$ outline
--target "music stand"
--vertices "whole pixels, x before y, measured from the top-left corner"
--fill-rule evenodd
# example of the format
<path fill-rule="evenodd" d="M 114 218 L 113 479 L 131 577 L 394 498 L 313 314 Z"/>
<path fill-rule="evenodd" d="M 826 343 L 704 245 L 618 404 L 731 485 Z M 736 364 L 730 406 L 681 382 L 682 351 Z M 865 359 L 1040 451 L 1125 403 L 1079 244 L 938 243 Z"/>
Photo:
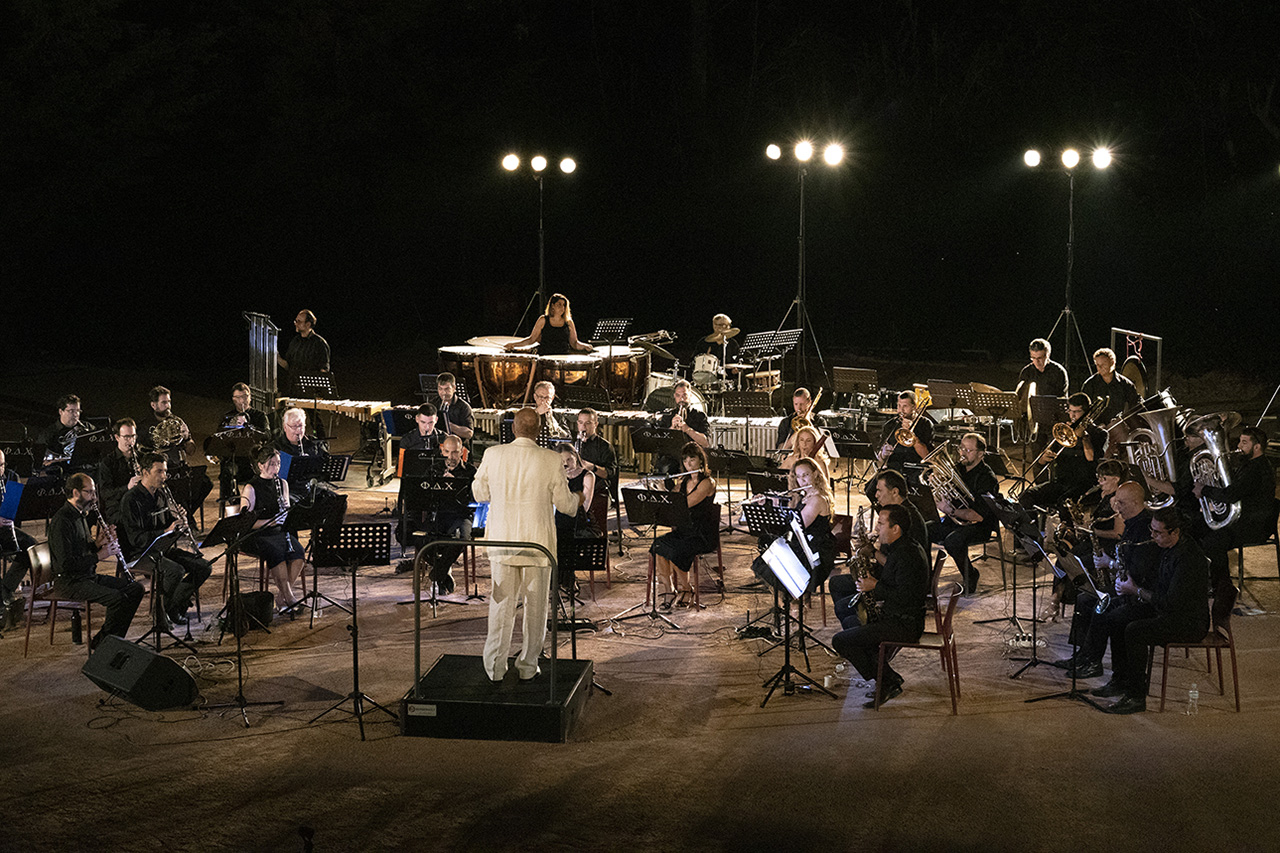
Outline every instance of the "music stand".
<path fill-rule="evenodd" d="M 557 564 L 560 577 L 560 598 L 561 610 L 565 609 L 563 596 L 567 593 L 574 601 L 575 605 L 583 602 L 571 591 L 572 585 L 565 587 L 565 576 L 576 579 L 576 573 L 582 571 L 595 571 L 604 572 L 606 568 L 608 543 L 604 537 L 574 537 L 558 536 L 557 541 Z M 574 631 L 583 628 L 594 630 L 596 625 L 589 620 L 584 620 L 584 624 L 578 624 L 572 619 L 569 629 L 572 637 Z M 576 659 L 576 637 L 572 641 L 574 659 Z"/>
<path fill-rule="evenodd" d="M 796 601 L 800 610 L 800 642 L 803 651 L 803 637 L 806 632 L 803 621 L 803 598 L 812 580 L 811 573 L 784 538 L 776 539 L 762 555 L 763 562 L 767 565 L 774 580 L 775 596 L 780 588 L 787 597 L 782 644 L 784 649 L 784 662 L 779 671 L 762 684 L 769 689 L 761 703 L 763 709 L 779 685 L 783 686 L 783 695 L 795 695 L 796 687 L 792 680 L 793 675 L 833 698 L 838 698 L 820 683 L 791 664 L 791 618 L 789 610 L 790 601 Z M 805 652 L 806 662 L 808 667 L 807 650 Z"/>
<path fill-rule="evenodd" d="M 591 385 L 567 385 L 558 390 L 556 402 L 566 409 L 580 409 L 588 407 L 593 408 L 600 412 L 613 412 L 613 399 L 608 390 L 602 387 Z"/>
<path fill-rule="evenodd" d="M 352 641 L 353 688 L 348 695 L 312 719 L 309 723 L 314 723 L 332 711 L 341 709 L 357 718 L 362 742 L 365 738 L 363 718 L 365 702 L 386 713 L 394 720 L 400 720 L 396 714 L 370 698 L 359 689 L 359 644 L 357 584 L 357 568 L 361 565 L 380 565 L 389 563 L 391 558 L 391 524 L 386 522 L 360 524 L 343 524 L 337 528 L 328 548 L 330 554 L 347 557 L 345 564 L 351 573 L 352 593 L 350 614 L 352 618 L 348 628 Z M 340 708 L 349 699 L 352 703 L 352 710 Z"/>
<path fill-rule="evenodd" d="M 787 491 L 789 484 L 786 474 L 776 474 L 771 472 L 747 471 L 748 489 L 752 495 L 768 493 L 778 493 Z"/>
<path fill-rule="evenodd" d="M 831 478 L 832 487 L 840 480 L 844 481 L 846 488 L 846 512 L 849 508 L 851 484 L 855 476 L 854 469 L 855 460 L 864 462 L 862 472 L 857 475 L 860 479 L 865 479 L 866 471 L 876 462 L 875 453 L 876 449 L 866 432 L 858 430 L 839 427 L 825 427 L 841 458 L 848 460 L 849 466 L 847 475 L 841 478 Z"/>
<path fill-rule="evenodd" d="M 1076 588 L 1085 585 L 1080 582 L 1081 576 L 1099 597 L 1099 602 L 1106 599 L 1099 591 L 1078 557 L 1068 551 L 1059 551 L 1059 558 L 1056 564 L 1051 562 L 1055 575 L 1070 578 Z M 1084 692 L 1077 689 L 1077 681 L 1074 662 L 1070 669 L 1071 686 L 1069 690 L 1056 692 L 1024 700 L 1024 703 L 1033 703 L 1050 699 L 1063 698 L 1083 702 L 1102 711 L 1102 707 Z M 1069 632 L 1072 644 L 1072 661 L 1077 660 L 1081 638 L 1075 636 L 1074 632 Z M 1028 663 L 1023 669 L 1032 664 Z M 1020 671 L 1012 677 L 1022 673 Z"/>
<path fill-rule="evenodd" d="M 1029 537 L 1038 543 L 1040 534 L 1034 520 L 1021 505 L 1003 498 L 984 494 L 978 497 L 995 513 L 999 522 L 1012 533 L 1015 539 L 1020 542 Z M 1018 565 L 1015 555 L 1013 561 L 1012 611 L 1010 615 L 986 620 L 975 620 L 975 624 L 993 624 L 1007 621 L 1013 626 L 1019 636 L 1025 636 L 1026 632 L 1017 613 L 1017 601 L 1018 583 L 1017 579 Z M 1034 565 L 1032 571 L 1033 613 L 1031 617 L 1034 636 L 1036 623 L 1040 621 L 1035 613 L 1035 596 Z M 1043 552 L 1043 545 L 1037 544 L 1036 548 Z M 1034 644 L 1031 657 L 1035 657 Z M 995 535 L 1001 535 L 998 527 Z"/>
<path fill-rule="evenodd" d="M 333 379 L 333 373 L 301 373 L 293 378 L 292 392 L 289 396 L 296 398 L 309 399 L 313 401 L 338 399 Z M 317 406 L 313 403 L 311 411 L 318 426 L 318 432 L 328 435 L 332 433 L 332 422 L 334 416 L 331 412 L 329 430 L 324 432 Z"/>
<path fill-rule="evenodd" d="M 657 526 L 662 525 L 674 529 L 688 522 L 689 516 L 687 497 L 683 491 L 660 491 L 636 488 L 621 488 L 621 492 L 627 511 L 628 523 L 633 526 L 652 525 L 654 543 L 657 538 Z M 652 602 L 649 610 L 627 615 L 632 611 L 643 607 L 643 603 L 639 603 L 612 617 L 609 621 L 622 621 L 644 617 L 661 620 L 677 630 L 681 627 L 658 610 L 657 573 L 655 564 L 654 574 L 648 581 L 649 590 L 647 597 Z"/>
<path fill-rule="evenodd" d="M 420 389 L 417 394 L 425 401 L 438 397 L 438 373 L 419 373 Z M 455 374 L 455 396 L 470 405 L 471 401 L 466 386 L 466 380 L 464 376 Z"/>
<path fill-rule="evenodd" d="M 50 519 L 67 500 L 64 488 L 64 480 L 60 477 L 30 477 L 26 483 L 8 483 L 6 490 L 6 505 L 11 501 L 17 501 L 12 519 L 16 524 L 29 520 Z"/>
<path fill-rule="evenodd" d="M 632 321 L 632 318 L 605 318 L 598 319 L 589 340 L 602 342 L 604 345 L 612 347 L 617 341 L 625 339 L 626 333 Z M 625 348 L 630 350 L 629 345 Z"/>
<path fill-rule="evenodd" d="M 995 448 L 1000 451 L 1001 421 L 1017 404 L 1018 399 L 1016 393 L 1011 391 L 1003 391 L 981 390 L 974 388 L 971 393 L 971 407 L 975 413 L 981 415 L 985 413 L 993 419 L 995 430 Z"/>
<path fill-rule="evenodd" d="M 444 507 L 468 506 L 472 500 L 472 480 L 458 477 L 448 477 L 438 474 L 416 476 L 407 473 L 401 479 L 401 492 L 405 517 L 411 512 L 420 516 L 431 516 Z M 437 606 L 439 602 L 463 605 L 469 604 L 469 600 L 438 596 L 438 584 L 433 580 L 430 585 L 430 598 L 421 600 L 431 603 L 433 619 L 437 614 Z M 410 599 L 396 604 L 414 604 L 418 599 Z M 443 533 L 429 534 L 438 538 Z M 443 457 L 433 457 L 443 463 Z M 430 535 L 422 531 L 424 537 Z"/>
<path fill-rule="evenodd" d="M 736 474 L 741 475 L 744 479 L 750 466 L 750 458 L 746 452 L 740 451 L 728 450 L 722 447 L 709 447 L 705 449 L 708 459 L 709 468 L 713 474 L 724 474 L 726 481 L 726 493 L 731 496 L 733 476 Z M 733 523 L 733 516 L 730 511 L 728 524 L 720 531 L 726 533 L 738 532 Z"/>
<path fill-rule="evenodd" d="M 683 447 L 689 440 L 685 434 L 678 430 L 662 428 L 642 422 L 629 425 L 630 435 L 635 453 L 651 453 L 651 469 L 662 455 L 679 459 Z"/>
<path fill-rule="evenodd" d="M 296 456 L 286 453 L 280 453 L 281 466 L 278 476 L 289 484 L 291 491 L 295 493 L 304 493 L 311 480 L 323 480 L 323 457 L 315 455 L 300 455 Z"/>
<path fill-rule="evenodd" d="M 74 448 L 68 463 L 68 470 L 75 471 L 91 470 L 96 474 L 96 467 L 104 454 L 108 454 L 116 448 L 115 437 L 109 430 L 98 430 L 77 436 Z"/>
<path fill-rule="evenodd" d="M 254 530 L 253 525 L 257 519 L 253 513 L 246 512 L 240 515 L 225 517 L 217 522 L 202 544 L 207 547 L 225 544 L 227 570 L 230 574 L 230 597 L 218 616 L 229 615 L 234 602 L 233 632 L 236 642 L 237 693 L 234 701 L 206 706 L 211 709 L 234 707 L 239 709 L 246 729 L 250 725 L 246 710 L 248 706 L 278 706 L 284 704 L 282 700 L 249 702 L 246 698 L 244 690 L 243 651 L 242 638 L 249 628 L 247 623 L 251 619 L 270 634 L 270 628 L 248 613 L 240 593 L 240 577 L 238 569 L 238 553 L 245 541 L 259 534 L 265 527 Z M 226 629 L 224 621 L 219 640 L 220 645 Z"/>
<path fill-rule="evenodd" d="M 320 469 L 320 479 L 330 483 L 336 483 L 345 482 L 349 468 L 353 456 L 344 454 L 331 454 L 317 458 L 322 459 Z"/>
<path fill-rule="evenodd" d="M 282 525 L 287 533 L 296 533 L 306 528 L 313 532 L 308 542 L 313 572 L 312 587 L 290 609 L 295 612 L 307 607 L 310 611 L 309 628 L 314 626 L 315 613 L 322 608 L 321 601 L 326 602 L 350 614 L 350 609 L 320 592 L 318 588 L 318 568 L 320 560 L 316 558 L 316 541 L 323 539 L 326 547 L 319 552 L 324 557 L 334 556 L 331 547 L 336 540 L 336 532 L 342 529 L 341 521 L 336 525 L 324 525 L 329 508 L 317 505 L 313 497 L 310 503 L 301 502 L 291 507 Z M 325 565 L 335 565 L 327 561 Z M 336 565 L 346 565 L 340 562 Z"/>
<path fill-rule="evenodd" d="M 879 388 L 878 374 L 876 370 L 857 368 L 833 366 L 833 394 L 848 393 L 852 395 L 871 394 L 877 393 Z"/>
<path fill-rule="evenodd" d="M 137 645 L 144 645 L 148 637 L 155 635 L 155 650 L 158 654 L 162 649 L 162 635 L 166 635 L 173 639 L 175 645 L 181 645 L 193 654 L 197 654 L 195 648 L 175 635 L 162 620 L 165 598 L 161 575 L 160 563 L 166 552 L 172 549 L 182 535 L 178 530 L 171 530 L 163 533 L 156 537 L 133 562 L 133 566 L 137 566 L 146 560 L 153 559 L 152 596 L 153 626 L 145 633 L 134 641 Z"/>

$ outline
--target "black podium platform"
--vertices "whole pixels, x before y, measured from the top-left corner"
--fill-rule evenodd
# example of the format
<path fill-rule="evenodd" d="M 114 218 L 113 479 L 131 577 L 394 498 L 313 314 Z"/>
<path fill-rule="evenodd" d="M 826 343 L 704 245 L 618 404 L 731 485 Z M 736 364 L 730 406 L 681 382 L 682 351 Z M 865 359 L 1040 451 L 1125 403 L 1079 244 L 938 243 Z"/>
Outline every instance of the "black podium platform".
<path fill-rule="evenodd" d="M 519 681 L 513 667 L 503 682 L 495 684 L 486 676 L 480 656 L 447 654 L 440 656 L 422 677 L 416 697 L 412 689 L 402 698 L 400 718 L 402 734 L 410 736 L 467 739 L 554 742 L 565 742 L 584 707 L 592 686 L 593 666 L 590 660 L 557 660 L 555 700 L 550 699 L 549 661 L 541 661 L 541 674 L 528 682 Z"/>

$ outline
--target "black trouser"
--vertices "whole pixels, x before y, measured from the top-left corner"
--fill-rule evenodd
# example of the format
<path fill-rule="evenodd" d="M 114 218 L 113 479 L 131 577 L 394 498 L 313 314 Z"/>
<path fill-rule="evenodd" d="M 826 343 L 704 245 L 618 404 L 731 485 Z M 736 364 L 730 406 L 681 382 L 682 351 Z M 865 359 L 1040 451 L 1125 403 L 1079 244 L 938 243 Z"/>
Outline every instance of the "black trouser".
<path fill-rule="evenodd" d="M 423 542 L 437 538 L 451 538 L 461 540 L 470 540 L 472 530 L 472 517 L 439 518 L 427 528 Z M 461 555 L 465 546 L 460 544 L 457 545 L 441 545 L 431 549 L 426 556 L 431 566 L 430 576 L 434 581 L 444 576 Z"/>
<path fill-rule="evenodd" d="M 30 562 L 27 549 L 37 544 L 35 539 L 20 529 L 12 528 L 19 551 L 14 555 L 10 566 L 3 576 L 4 598 L 8 598 L 17 590 L 30 568 Z M 4 532 L 0 532 L 1 537 Z"/>
<path fill-rule="evenodd" d="M 1087 660 L 1101 662 L 1106 650 L 1108 640 L 1112 640 L 1112 665 L 1113 677 L 1121 676 L 1122 670 L 1121 663 L 1124 659 L 1124 645 L 1123 632 L 1125 626 L 1134 621 L 1154 618 L 1158 613 L 1152 605 L 1131 599 L 1125 599 L 1112 604 L 1104 613 L 1094 615 L 1090 621 L 1081 649 L 1081 656 Z M 1120 648 L 1117 652 L 1116 640 L 1119 636 Z"/>
<path fill-rule="evenodd" d="M 885 641 L 896 642 L 916 642 L 923 634 L 923 625 L 894 617 L 884 618 L 866 625 L 861 625 L 855 612 L 841 621 L 843 629 L 832 637 L 832 648 L 851 662 L 864 681 L 875 679 L 880 644 Z M 902 682 L 902 677 L 885 661 L 884 685 Z"/>
<path fill-rule="evenodd" d="M 1185 621 L 1166 614 L 1147 618 L 1134 619 L 1123 624 L 1112 624 L 1111 632 L 1113 676 L 1124 685 L 1127 695 L 1143 699 L 1148 691 L 1146 672 L 1148 656 L 1153 645 L 1166 642 L 1196 642 L 1204 638 L 1208 628 L 1208 624 L 1189 624 Z"/>
<path fill-rule="evenodd" d="M 961 524 L 948 517 L 928 527 L 931 543 L 941 544 L 955 563 L 964 581 L 966 592 L 970 592 L 976 585 L 978 573 L 969 559 L 968 552 L 970 546 L 987 542 L 991 535 L 991 529 L 984 524 Z"/>
<path fill-rule="evenodd" d="M 189 606 L 198 589 L 209 577 L 212 571 L 212 565 L 207 561 L 189 552 L 175 548 L 170 550 L 160 559 L 157 573 L 159 588 L 163 595 L 165 609 L 170 616 L 182 615 Z"/>
<path fill-rule="evenodd" d="M 90 602 L 104 605 L 106 609 L 103 625 L 97 636 L 110 635 L 124 637 L 144 595 L 144 587 L 135 581 L 107 575 L 93 574 L 73 579 L 58 578 L 55 582 L 55 593 L 60 597 L 72 600 Z"/>

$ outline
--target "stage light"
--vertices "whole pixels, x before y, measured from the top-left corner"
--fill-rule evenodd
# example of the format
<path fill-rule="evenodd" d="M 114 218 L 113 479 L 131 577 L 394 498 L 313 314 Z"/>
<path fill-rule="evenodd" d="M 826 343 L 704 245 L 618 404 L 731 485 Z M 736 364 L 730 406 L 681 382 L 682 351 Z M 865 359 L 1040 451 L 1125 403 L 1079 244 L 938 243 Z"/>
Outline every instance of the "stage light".
<path fill-rule="evenodd" d="M 797 159 L 802 162 L 808 162 L 811 158 L 813 154 L 813 145 L 808 141 L 800 141 L 795 147 L 795 155 Z"/>
<path fill-rule="evenodd" d="M 823 153 L 823 157 L 826 163 L 831 166 L 836 166 L 843 160 L 844 154 L 843 148 L 839 144 L 833 143 L 826 146 Z"/>
<path fill-rule="evenodd" d="M 542 172 L 547 167 L 547 162 L 546 158 L 540 155 L 537 155 L 532 158 L 530 162 L 532 169 L 536 172 Z"/>
<path fill-rule="evenodd" d="M 1039 167 L 1041 160 L 1041 155 L 1039 151 L 1034 149 L 1029 149 L 1024 154 L 1024 161 L 1027 166 L 1032 168 Z"/>
<path fill-rule="evenodd" d="M 503 168 L 509 171 L 514 171 L 520 166 L 520 158 L 514 154 L 508 154 L 503 158 L 502 163 Z"/>
<path fill-rule="evenodd" d="M 781 148 L 775 144 L 769 144 L 766 149 L 766 153 L 767 157 L 775 161 L 781 158 Z"/>
<path fill-rule="evenodd" d="M 573 173 L 576 169 L 576 162 L 571 158 L 565 158 L 561 160 L 560 165 L 561 171 L 566 174 Z"/>
<path fill-rule="evenodd" d="M 1074 149 L 1067 149 L 1061 154 L 1061 159 L 1064 166 L 1069 169 L 1073 169 L 1078 165 L 1079 159 L 1079 153 Z"/>
<path fill-rule="evenodd" d="M 1108 167 L 1112 160 L 1111 152 L 1106 147 L 1101 147 L 1094 150 L 1092 154 L 1092 161 L 1094 166 L 1098 169 L 1104 169 Z"/>

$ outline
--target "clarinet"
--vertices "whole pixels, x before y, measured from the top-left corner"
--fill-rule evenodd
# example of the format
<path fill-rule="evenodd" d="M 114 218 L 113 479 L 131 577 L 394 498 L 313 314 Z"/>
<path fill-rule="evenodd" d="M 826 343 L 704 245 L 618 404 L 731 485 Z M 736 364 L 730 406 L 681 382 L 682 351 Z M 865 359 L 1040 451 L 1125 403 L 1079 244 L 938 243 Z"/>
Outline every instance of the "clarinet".
<path fill-rule="evenodd" d="M 196 556 L 203 557 L 203 554 L 195 540 L 185 511 L 177 502 L 166 483 L 162 483 L 159 488 L 177 522 L 176 530 L 180 533 L 178 543 L 189 543 L 189 548 Z"/>
<path fill-rule="evenodd" d="M 133 581 L 134 577 L 124 557 L 115 528 L 106 522 L 96 501 L 89 507 L 95 517 L 95 523 L 104 536 L 107 552 L 117 559 L 119 573 L 122 573 L 127 580 Z"/>

